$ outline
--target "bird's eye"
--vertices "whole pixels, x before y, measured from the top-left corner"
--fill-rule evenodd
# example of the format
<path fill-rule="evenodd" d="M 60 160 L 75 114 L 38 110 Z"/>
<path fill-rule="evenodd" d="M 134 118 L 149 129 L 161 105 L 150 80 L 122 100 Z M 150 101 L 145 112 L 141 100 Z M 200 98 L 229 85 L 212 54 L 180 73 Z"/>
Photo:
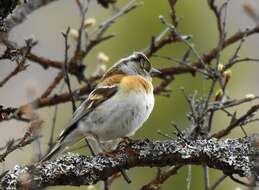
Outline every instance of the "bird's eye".
<path fill-rule="evenodd" d="M 150 63 L 145 60 L 146 59 L 141 59 L 140 61 L 140 65 L 142 69 L 148 72 L 150 71 L 151 67 Z"/>

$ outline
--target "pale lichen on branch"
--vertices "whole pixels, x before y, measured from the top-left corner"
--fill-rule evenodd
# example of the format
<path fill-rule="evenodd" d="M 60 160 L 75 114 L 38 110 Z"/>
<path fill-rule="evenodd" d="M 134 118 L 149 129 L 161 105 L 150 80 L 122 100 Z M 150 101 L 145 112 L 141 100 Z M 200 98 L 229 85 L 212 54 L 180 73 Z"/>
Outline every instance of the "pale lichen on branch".
<path fill-rule="evenodd" d="M 229 139 L 218 141 L 213 139 L 207 140 L 195 140 L 187 142 L 182 139 L 167 141 L 155 141 L 143 140 L 131 141 L 126 144 L 120 144 L 118 148 L 114 151 L 109 153 L 109 156 L 103 155 L 99 155 L 92 157 L 73 154 L 67 154 L 55 160 L 29 166 L 16 166 L 3 177 L 1 183 L 5 189 L 12 188 L 21 189 L 25 187 L 28 189 L 39 188 L 58 185 L 85 185 L 94 184 L 109 177 L 123 169 L 127 169 L 135 167 L 166 166 L 181 164 L 205 164 L 212 168 L 221 170 L 227 175 L 237 174 L 241 176 L 251 176 L 254 168 L 253 164 L 248 157 L 255 152 L 253 145 L 255 136 L 251 137 L 230 140 Z"/>

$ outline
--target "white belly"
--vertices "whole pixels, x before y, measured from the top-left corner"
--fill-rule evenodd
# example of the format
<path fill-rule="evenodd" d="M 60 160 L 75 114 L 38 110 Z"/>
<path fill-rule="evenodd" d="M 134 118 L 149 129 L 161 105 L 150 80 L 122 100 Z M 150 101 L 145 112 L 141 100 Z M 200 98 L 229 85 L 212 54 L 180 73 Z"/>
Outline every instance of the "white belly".
<path fill-rule="evenodd" d="M 92 112 L 88 115 L 79 123 L 79 127 L 82 133 L 86 134 L 91 133 L 97 136 L 100 141 L 106 141 L 113 140 L 119 138 L 133 135 L 143 124 L 148 118 L 153 108 L 154 104 L 154 98 L 153 93 L 147 94 L 143 92 L 143 93 L 130 92 L 126 97 L 124 93 L 118 93 L 100 105 Z"/>

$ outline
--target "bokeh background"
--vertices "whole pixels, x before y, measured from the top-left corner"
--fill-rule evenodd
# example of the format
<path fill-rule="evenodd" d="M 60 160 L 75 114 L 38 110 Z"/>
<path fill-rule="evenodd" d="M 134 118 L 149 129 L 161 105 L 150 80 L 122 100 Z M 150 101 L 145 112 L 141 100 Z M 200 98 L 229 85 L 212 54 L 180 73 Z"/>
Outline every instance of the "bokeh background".
<path fill-rule="evenodd" d="M 169 19 L 170 9 L 166 0 L 155 1 L 151 0 L 143 0 L 143 5 L 117 21 L 108 31 L 116 33 L 117 37 L 103 43 L 93 50 L 84 61 L 87 66 L 86 75 L 88 75 L 96 70 L 97 54 L 102 51 L 110 57 L 109 66 L 122 57 L 129 55 L 134 51 L 144 49 L 149 43 L 152 35 L 156 35 L 164 29 L 158 18 L 160 14 Z M 10 38 L 22 46 L 26 37 L 34 36 L 40 43 L 32 50 L 35 54 L 55 60 L 64 60 L 64 44 L 61 32 L 66 30 L 68 26 L 75 28 L 79 28 L 80 14 L 74 1 L 60 0 L 31 14 L 24 23 L 14 28 L 10 34 Z M 149 119 L 133 138 L 165 139 L 156 130 L 171 133 L 175 130 L 170 127 L 170 122 L 174 121 L 179 127 L 184 128 L 190 125 L 186 117 L 188 107 L 180 88 L 184 87 L 187 93 L 193 93 L 196 89 L 200 95 L 206 91 L 207 82 L 200 76 L 194 78 L 188 74 L 176 76 L 171 86 L 172 92 L 170 97 L 157 96 L 154 111 Z M 183 34 L 191 34 L 196 48 L 201 54 L 207 52 L 217 44 L 218 36 L 215 17 L 209 9 L 205 0 L 185 0 L 177 2 L 177 14 L 181 19 L 179 25 L 179 31 Z M 56 75 L 57 70 L 44 70 L 36 64 L 30 63 L 28 69 L 15 77 L 0 89 L 0 105 L 17 107 L 39 96 L 46 88 Z M 241 98 L 250 93 L 258 95 L 259 63 L 243 63 L 233 68 L 233 76 L 228 91 L 231 97 Z M 228 35 L 245 28 L 254 26 L 253 22 L 244 12 L 242 6 L 245 2 L 252 3 L 255 8 L 259 7 L 259 1 L 245 0 L 234 0 L 229 3 L 228 9 L 227 26 Z M 126 190 L 137 189 L 154 177 L 156 172 L 156 168 L 137 168 L 129 170 L 129 175 L 133 182 L 130 186 L 121 178 L 112 184 L 112 189 L 122 189 Z M 27 124 L 15 121 L 1 122 L 0 133 L 0 144 L 4 145 L 8 139 L 21 137 L 26 130 Z M 10 155 L 1 167 L 2 170 L 13 167 L 16 163 L 25 164 L 33 159 L 35 151 L 31 145 Z M 44 121 L 42 132 L 41 146 L 42 152 L 46 150 L 53 115 L 54 107 L 38 110 L 38 114 Z M 179 170 L 178 174 L 166 181 L 162 188 L 173 190 L 186 188 L 187 166 Z M 259 39 L 257 34 L 248 38 L 241 52 L 241 56 L 258 58 Z M 111 9 L 106 10 L 96 4 L 92 0 L 87 18 L 95 17 L 98 23 L 113 15 L 116 11 Z M 70 119 L 72 114 L 71 103 L 59 105 L 56 136 Z M 181 58 L 187 48 L 182 43 L 169 45 L 157 54 Z M 204 185 L 202 168 L 198 166 L 192 166 L 191 190 L 202 189 Z M 213 124 L 214 131 L 227 125 L 225 116 L 218 114 Z M 155 57 L 150 59 L 154 67 L 160 68 L 175 64 Z M 6 65 L 1 63 L 0 78 L 6 76 L 14 67 L 13 63 L 5 61 Z M 227 179 L 217 189 L 234 189 L 241 186 Z M 237 44 L 225 50 L 221 59 L 222 64 L 231 56 Z M 211 184 L 223 173 L 210 169 Z M 258 132 L 258 127 L 255 123 L 247 128 L 248 133 Z M 243 134 L 237 129 L 230 136 L 239 138 Z M 79 86 L 75 79 L 71 77 L 73 90 Z M 50 189 L 78 189 L 81 187 L 59 187 Z M 127 0 L 119 0 L 118 7 L 127 4 Z M 240 108 L 237 113 L 242 113 L 249 104 Z M 75 45 L 75 40 L 70 37 L 69 42 L 71 46 Z M 88 153 L 84 150 L 79 150 L 83 155 Z"/>

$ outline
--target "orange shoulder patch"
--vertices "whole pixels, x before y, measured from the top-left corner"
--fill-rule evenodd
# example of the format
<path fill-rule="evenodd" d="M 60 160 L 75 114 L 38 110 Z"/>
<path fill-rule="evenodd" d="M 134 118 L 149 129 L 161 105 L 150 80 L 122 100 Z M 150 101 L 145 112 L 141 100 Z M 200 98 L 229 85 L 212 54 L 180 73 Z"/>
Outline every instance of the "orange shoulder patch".
<path fill-rule="evenodd" d="M 151 93 L 153 91 L 153 87 L 151 82 L 147 80 L 142 77 L 138 76 L 126 76 L 122 79 L 121 84 L 121 86 L 123 90 L 128 91 L 132 91 L 130 90 L 137 91 L 145 91 L 147 93 Z"/>
<path fill-rule="evenodd" d="M 121 74 L 116 74 L 114 75 L 113 75 L 103 79 L 100 83 L 101 86 L 109 86 L 113 85 L 118 84 L 121 82 L 122 78 L 123 78 L 127 75 Z"/>

